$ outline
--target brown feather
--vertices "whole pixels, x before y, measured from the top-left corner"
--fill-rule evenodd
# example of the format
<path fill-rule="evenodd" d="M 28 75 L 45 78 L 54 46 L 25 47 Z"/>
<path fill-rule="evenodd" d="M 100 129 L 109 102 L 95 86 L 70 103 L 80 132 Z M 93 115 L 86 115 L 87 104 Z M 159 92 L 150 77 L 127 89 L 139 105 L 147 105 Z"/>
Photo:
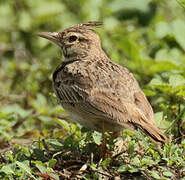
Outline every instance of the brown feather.
<path fill-rule="evenodd" d="M 152 138 L 157 143 L 162 142 L 166 142 L 167 138 L 163 134 L 157 127 L 155 123 L 153 111 L 151 106 L 146 97 L 142 91 L 133 75 L 125 68 L 111 61 L 102 49 L 100 39 L 96 32 L 91 30 L 91 27 L 95 27 L 103 24 L 100 22 L 87 22 L 70 27 L 58 33 L 39 33 L 40 36 L 49 39 L 61 47 L 63 54 L 65 58 L 61 65 L 57 68 L 53 75 L 53 81 L 55 93 L 64 109 L 71 115 L 71 121 L 81 123 L 82 125 L 95 130 L 102 131 L 102 122 L 104 122 L 104 126 L 105 131 L 119 132 L 124 128 L 128 128 L 133 130 L 139 128 Z"/>

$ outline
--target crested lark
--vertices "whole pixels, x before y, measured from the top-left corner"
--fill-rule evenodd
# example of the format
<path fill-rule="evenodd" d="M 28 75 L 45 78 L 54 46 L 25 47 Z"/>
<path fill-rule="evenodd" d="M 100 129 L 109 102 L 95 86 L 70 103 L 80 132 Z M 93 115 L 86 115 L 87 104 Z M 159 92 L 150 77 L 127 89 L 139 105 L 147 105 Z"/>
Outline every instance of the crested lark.
<path fill-rule="evenodd" d="M 60 47 L 65 58 L 59 67 L 54 71 L 53 78 L 54 90 L 56 95 L 64 109 L 71 115 L 71 121 L 79 123 L 88 128 L 99 131 L 110 131 L 115 133 L 122 131 L 123 128 L 128 128 L 134 130 L 139 128 L 153 139 L 157 143 L 162 143 L 168 141 L 164 134 L 157 128 L 154 120 L 154 116 L 152 108 L 133 75 L 125 68 L 111 61 L 104 52 L 101 46 L 101 42 L 99 37 L 95 31 L 90 28 L 101 25 L 101 22 L 86 22 L 88 23 L 78 24 L 68 28 L 59 32 L 45 32 L 37 34 L 41 37 L 48 39 L 56 44 Z"/>

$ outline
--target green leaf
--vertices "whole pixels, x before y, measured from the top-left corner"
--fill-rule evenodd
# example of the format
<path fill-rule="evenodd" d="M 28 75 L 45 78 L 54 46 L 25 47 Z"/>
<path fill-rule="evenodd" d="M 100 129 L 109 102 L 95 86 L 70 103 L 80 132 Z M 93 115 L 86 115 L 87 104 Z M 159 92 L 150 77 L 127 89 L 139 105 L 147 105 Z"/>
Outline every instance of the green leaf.
<path fill-rule="evenodd" d="M 109 165 L 111 161 L 111 158 L 106 158 L 102 163 L 103 167 L 105 167 Z"/>
<path fill-rule="evenodd" d="M 15 161 L 13 155 L 13 153 L 9 151 L 8 153 L 7 151 L 7 156 L 11 162 L 14 162 Z"/>
<path fill-rule="evenodd" d="M 167 61 L 163 60 L 165 61 L 161 60 L 161 61 L 158 60 L 160 59 L 156 60 L 156 62 L 154 62 L 151 64 L 150 65 L 148 68 L 148 70 L 149 72 L 154 74 L 159 72 L 170 71 L 178 70 L 180 69 L 179 64 L 179 63 Z"/>
<path fill-rule="evenodd" d="M 45 142 L 47 142 L 47 144 L 51 146 L 56 150 L 56 149 L 61 150 L 61 149 L 63 146 L 63 145 L 59 140 L 55 139 L 49 139 Z"/>
<path fill-rule="evenodd" d="M 174 37 L 177 42 L 182 48 L 184 51 L 185 49 L 185 25 L 184 20 L 178 19 L 177 19 L 172 22 L 173 23 L 159 22 L 156 26 L 156 36 L 159 38 L 163 38 L 168 35 L 174 36 Z"/>
<path fill-rule="evenodd" d="M 61 3 L 56 1 L 52 2 L 48 1 L 47 2 L 46 4 L 44 1 L 37 1 L 33 3 L 33 8 L 32 6 L 33 11 L 32 13 L 38 18 L 48 17 L 48 18 L 64 12 L 65 10 L 63 3 Z"/>
<path fill-rule="evenodd" d="M 156 28 L 156 32 L 155 32 L 157 37 L 159 38 L 163 38 L 167 35 L 172 32 L 171 28 L 168 23 L 164 22 L 159 22 L 158 24 L 157 22 Z"/>
<path fill-rule="evenodd" d="M 163 119 L 163 112 L 158 112 L 154 114 L 155 119 L 157 126 L 161 126 L 160 125 Z"/>
<path fill-rule="evenodd" d="M 27 110 L 22 108 L 20 105 L 16 104 L 10 104 L 12 105 L 7 105 L 5 106 L 1 109 L 3 112 L 8 114 L 9 113 L 14 113 L 18 114 L 23 118 L 27 117 L 28 116 L 32 113 L 32 110 Z"/>
<path fill-rule="evenodd" d="M 11 163 L 11 164 L 4 165 L 0 170 L 0 172 L 3 172 L 8 175 L 13 174 L 15 174 L 15 163 Z"/>
<path fill-rule="evenodd" d="M 157 171 L 151 171 L 151 174 L 153 178 L 157 179 L 161 179 L 161 178 L 158 173 Z"/>
<path fill-rule="evenodd" d="M 147 156 L 143 158 L 142 157 L 141 164 L 144 165 L 151 165 L 156 163 L 150 158 L 152 157 Z"/>
<path fill-rule="evenodd" d="M 185 10 L 185 0 L 177 0 L 177 1 Z"/>
<path fill-rule="evenodd" d="M 137 166 L 139 166 L 141 163 L 139 158 L 138 157 L 134 157 L 132 160 L 133 164 Z"/>
<path fill-rule="evenodd" d="M 121 165 L 118 169 L 118 172 L 122 173 L 123 172 L 127 172 L 128 171 L 132 173 L 134 172 L 138 172 L 140 170 L 138 168 L 134 167 L 133 167 L 130 165 L 123 164 L 125 165 Z"/>
<path fill-rule="evenodd" d="M 160 79 L 154 78 L 150 81 L 149 85 L 151 86 L 162 85 L 163 83 Z"/>
<path fill-rule="evenodd" d="M 7 4 L 3 3 L 3 6 L 1 3 L 0 8 L 0 28 L 1 32 L 3 30 L 7 32 L 7 30 L 11 30 L 9 29 L 13 28 L 14 23 L 15 19 L 15 16 L 13 15 L 12 6 L 11 8 L 10 4 Z"/>
<path fill-rule="evenodd" d="M 135 147 L 134 149 L 134 144 L 131 140 L 128 144 L 130 156 L 131 155 L 136 151 L 134 151 Z"/>
<path fill-rule="evenodd" d="M 100 145 L 102 140 L 102 134 L 98 132 L 95 131 L 92 136 L 93 136 L 94 142 L 98 145 Z"/>
<path fill-rule="evenodd" d="M 176 40 L 183 49 L 184 51 L 185 49 L 185 21 L 180 19 L 178 19 L 172 22 L 173 33 L 175 37 Z"/>
<path fill-rule="evenodd" d="M 139 170 L 139 169 L 135 167 L 132 167 L 132 168 L 128 170 L 128 171 L 132 173 L 140 171 Z"/>
<path fill-rule="evenodd" d="M 48 166 L 52 168 L 57 162 L 57 160 L 56 159 L 52 159 L 50 160 L 49 161 Z"/>
<path fill-rule="evenodd" d="M 30 175 L 30 177 L 31 177 L 36 180 L 36 179 L 32 174 L 32 172 L 29 166 L 28 165 L 29 162 L 27 161 L 22 162 L 16 161 L 17 166 L 21 169 L 22 169 L 22 171 Z"/>
<path fill-rule="evenodd" d="M 29 30 L 31 27 L 32 20 L 31 16 L 28 12 L 24 11 L 22 11 L 20 12 L 19 23 L 19 28 L 25 31 Z"/>
<path fill-rule="evenodd" d="M 35 165 L 39 170 L 40 172 L 44 174 L 48 172 L 46 167 L 40 163 L 35 163 Z"/>
<path fill-rule="evenodd" d="M 52 118 L 48 116 L 44 116 L 40 115 L 42 116 L 38 116 L 39 119 L 45 123 L 53 123 L 52 120 Z"/>
<path fill-rule="evenodd" d="M 36 101 L 35 99 L 31 101 L 31 103 L 34 107 L 39 113 L 46 113 L 47 111 L 47 102 L 46 98 L 43 94 L 39 93 L 38 92 L 37 97 Z"/>
<path fill-rule="evenodd" d="M 183 64 L 182 57 L 182 52 L 178 49 L 177 48 L 169 49 L 163 48 L 165 49 L 161 49 L 156 53 L 155 58 L 156 62 L 163 62 L 163 64 L 160 64 L 161 68 L 168 70 L 174 70 L 170 68 L 179 69 L 180 69 Z M 167 63 L 168 62 L 170 63 Z M 168 67 L 165 67 L 166 66 Z"/>
<path fill-rule="evenodd" d="M 139 64 L 141 60 L 140 55 L 140 51 L 141 47 L 137 44 L 136 43 L 136 42 L 127 36 L 123 36 L 115 38 L 115 42 L 118 46 L 131 60 L 137 62 L 135 63 Z"/>
<path fill-rule="evenodd" d="M 122 165 L 118 168 L 118 172 L 122 173 L 123 172 L 127 171 L 127 166 L 128 165 L 124 164 Z"/>
<path fill-rule="evenodd" d="M 144 94 L 147 96 L 155 96 L 156 94 L 156 92 L 152 90 L 147 89 L 143 89 Z"/>
<path fill-rule="evenodd" d="M 67 131 L 70 131 L 70 127 L 71 128 L 69 123 L 67 121 L 56 118 L 53 118 L 53 120 L 57 123 L 63 128 Z"/>
<path fill-rule="evenodd" d="M 164 170 L 163 175 L 169 177 L 174 176 L 172 175 L 174 174 L 169 171 L 165 171 Z"/>
<path fill-rule="evenodd" d="M 181 86 L 185 86 L 185 78 L 182 76 L 178 74 L 174 75 L 171 75 L 169 79 L 169 84 L 173 87 Z"/>
<path fill-rule="evenodd" d="M 145 11 L 146 13 L 149 9 L 149 4 L 147 0 L 139 0 L 141 1 L 135 0 L 129 0 L 131 1 L 125 0 L 120 0 L 116 1 L 112 1 L 114 2 L 110 4 L 111 9 L 114 11 L 116 11 L 125 10 L 125 11 L 130 9 L 131 10 L 138 10 L 144 13 Z"/>

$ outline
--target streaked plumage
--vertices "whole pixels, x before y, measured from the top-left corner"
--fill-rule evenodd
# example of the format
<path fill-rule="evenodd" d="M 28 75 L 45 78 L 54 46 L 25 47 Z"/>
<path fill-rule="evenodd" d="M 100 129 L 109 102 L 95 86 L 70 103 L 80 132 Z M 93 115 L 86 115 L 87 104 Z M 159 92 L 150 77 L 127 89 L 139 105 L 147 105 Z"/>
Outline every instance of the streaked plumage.
<path fill-rule="evenodd" d="M 99 131 L 102 131 L 102 121 L 104 121 L 104 127 L 106 131 L 119 132 L 124 128 L 128 128 L 132 130 L 139 128 L 152 138 L 155 141 L 160 143 L 166 141 L 167 139 L 160 130 L 156 127 L 152 108 L 134 77 L 127 69 L 111 61 L 102 49 L 99 37 L 91 27 L 102 24 L 98 22 L 88 22 L 90 23 L 79 24 L 68 28 L 58 33 L 39 33 L 39 36 L 49 39 L 61 47 L 63 53 L 65 58 L 61 65 L 56 69 L 53 75 L 53 81 L 55 93 L 64 109 L 71 115 L 71 121 L 79 123 L 88 128 Z"/>

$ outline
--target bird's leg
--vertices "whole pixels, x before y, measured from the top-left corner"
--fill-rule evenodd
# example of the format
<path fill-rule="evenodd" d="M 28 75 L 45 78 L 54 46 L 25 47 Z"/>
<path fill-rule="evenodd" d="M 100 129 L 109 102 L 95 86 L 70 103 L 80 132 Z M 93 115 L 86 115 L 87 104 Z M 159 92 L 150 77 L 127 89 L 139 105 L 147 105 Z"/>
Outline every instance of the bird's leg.
<path fill-rule="evenodd" d="M 102 120 L 102 156 L 104 160 L 106 156 L 106 147 L 105 136 L 104 132 L 105 134 L 104 124 L 104 120 Z"/>

